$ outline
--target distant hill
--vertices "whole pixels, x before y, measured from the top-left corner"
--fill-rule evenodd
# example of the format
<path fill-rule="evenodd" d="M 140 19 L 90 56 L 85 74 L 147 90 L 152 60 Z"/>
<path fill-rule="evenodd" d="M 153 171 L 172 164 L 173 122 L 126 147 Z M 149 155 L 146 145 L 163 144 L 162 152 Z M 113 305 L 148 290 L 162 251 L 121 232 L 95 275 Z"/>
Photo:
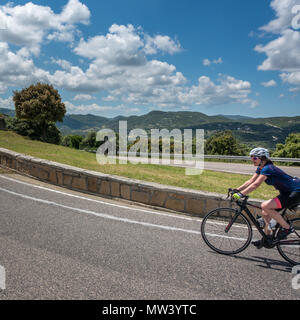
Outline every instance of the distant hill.
<path fill-rule="evenodd" d="M 149 133 L 152 128 L 161 129 L 165 128 L 169 130 L 177 128 L 183 131 L 183 129 L 204 129 L 206 138 L 218 131 L 231 130 L 236 138 L 241 142 L 251 146 L 262 146 L 270 148 L 275 148 L 277 143 L 284 143 L 285 139 L 289 133 L 296 132 L 300 132 L 300 116 L 290 117 L 251 118 L 238 115 L 223 115 L 211 116 L 198 112 L 190 112 L 186 111 L 174 112 L 152 111 L 147 114 L 139 116 L 119 116 L 112 118 L 108 118 L 89 114 L 85 115 L 67 114 L 64 118 L 63 123 L 57 123 L 58 127 L 64 135 L 69 134 L 77 134 L 85 136 L 91 130 L 97 131 L 102 128 L 108 128 L 112 129 L 116 132 L 118 132 L 120 120 L 126 120 L 129 131 L 136 128 L 140 128 L 145 130 Z M 12 116 L 16 115 L 14 110 L 0 108 L 0 112 Z"/>
<path fill-rule="evenodd" d="M 223 115 L 224 117 L 232 120 L 244 120 L 253 119 L 252 117 L 237 115 Z"/>
<path fill-rule="evenodd" d="M 13 117 L 15 116 L 15 110 L 4 108 L 0 108 L 0 114 L 3 114 Z"/>

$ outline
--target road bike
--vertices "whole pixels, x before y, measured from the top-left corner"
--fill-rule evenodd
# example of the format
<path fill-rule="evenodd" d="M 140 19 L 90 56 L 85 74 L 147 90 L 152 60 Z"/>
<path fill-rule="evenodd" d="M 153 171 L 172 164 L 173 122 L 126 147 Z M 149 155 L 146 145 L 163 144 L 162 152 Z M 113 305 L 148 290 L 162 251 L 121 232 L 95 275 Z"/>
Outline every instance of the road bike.
<path fill-rule="evenodd" d="M 201 230 L 202 238 L 209 247 L 220 254 L 229 255 L 238 254 L 247 248 L 251 243 L 253 236 L 252 226 L 255 227 L 263 238 L 264 247 L 270 249 L 276 247 L 281 256 L 292 265 L 300 264 L 300 218 L 290 219 L 287 215 L 288 212 L 293 213 L 296 208 L 285 208 L 281 213 L 282 217 L 290 224 L 291 222 L 295 230 L 286 239 L 280 240 L 276 238 L 282 227 L 277 223 L 272 229 L 272 236 L 267 236 L 256 217 L 249 210 L 248 206 L 260 209 L 262 208 L 248 202 L 248 196 L 243 197 L 242 199 L 236 200 L 232 198 L 232 189 L 229 189 L 228 192 L 231 202 L 235 202 L 238 208 L 217 208 L 207 213 L 203 219 L 201 226 Z"/>

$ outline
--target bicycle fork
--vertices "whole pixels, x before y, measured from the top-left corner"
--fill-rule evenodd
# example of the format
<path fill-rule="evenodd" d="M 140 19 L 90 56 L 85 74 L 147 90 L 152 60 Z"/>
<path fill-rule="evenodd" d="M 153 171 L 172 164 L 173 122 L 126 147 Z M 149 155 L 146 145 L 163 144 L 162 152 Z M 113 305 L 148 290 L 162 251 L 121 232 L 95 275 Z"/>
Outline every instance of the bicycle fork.
<path fill-rule="evenodd" d="M 232 218 L 228 224 L 225 229 L 225 233 L 228 233 L 231 227 L 234 223 L 240 214 L 240 210 L 236 210 L 236 212 L 234 216 Z"/>

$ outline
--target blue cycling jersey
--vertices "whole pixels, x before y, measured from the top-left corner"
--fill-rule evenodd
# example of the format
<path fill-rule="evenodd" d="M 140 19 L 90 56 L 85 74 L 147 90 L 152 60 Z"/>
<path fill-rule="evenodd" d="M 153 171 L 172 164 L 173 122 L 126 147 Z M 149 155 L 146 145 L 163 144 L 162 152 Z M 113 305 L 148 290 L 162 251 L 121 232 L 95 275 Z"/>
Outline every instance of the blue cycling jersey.
<path fill-rule="evenodd" d="M 285 173 L 284 171 L 277 167 L 272 164 L 267 164 L 261 169 L 258 167 L 256 171 L 257 174 L 261 174 L 267 176 L 267 178 L 265 181 L 268 185 L 272 185 L 273 186 L 282 193 L 290 193 L 294 191 L 299 191 L 300 193 L 300 179 L 295 177 L 293 177 Z"/>

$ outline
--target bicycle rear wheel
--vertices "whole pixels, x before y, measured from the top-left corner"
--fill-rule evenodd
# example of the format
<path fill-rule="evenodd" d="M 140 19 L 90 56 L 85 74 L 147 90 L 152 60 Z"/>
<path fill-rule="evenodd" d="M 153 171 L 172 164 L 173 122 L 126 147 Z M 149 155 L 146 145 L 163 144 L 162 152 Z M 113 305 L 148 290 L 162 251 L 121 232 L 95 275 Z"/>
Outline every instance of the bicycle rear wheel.
<path fill-rule="evenodd" d="M 294 265 L 300 264 L 300 218 L 297 218 L 289 220 L 292 222 L 295 232 L 290 234 L 285 240 L 281 240 L 277 245 L 277 248 L 281 256 L 287 261 Z"/>
<path fill-rule="evenodd" d="M 253 232 L 250 224 L 247 218 L 240 212 L 237 218 L 228 230 L 228 226 L 232 223 L 232 219 L 236 216 L 237 210 L 229 208 L 217 208 L 208 213 L 204 218 L 201 224 L 201 231 L 202 237 L 205 242 L 210 248 L 219 253 L 228 255 L 231 254 L 236 254 L 246 249 L 251 241 Z"/>

